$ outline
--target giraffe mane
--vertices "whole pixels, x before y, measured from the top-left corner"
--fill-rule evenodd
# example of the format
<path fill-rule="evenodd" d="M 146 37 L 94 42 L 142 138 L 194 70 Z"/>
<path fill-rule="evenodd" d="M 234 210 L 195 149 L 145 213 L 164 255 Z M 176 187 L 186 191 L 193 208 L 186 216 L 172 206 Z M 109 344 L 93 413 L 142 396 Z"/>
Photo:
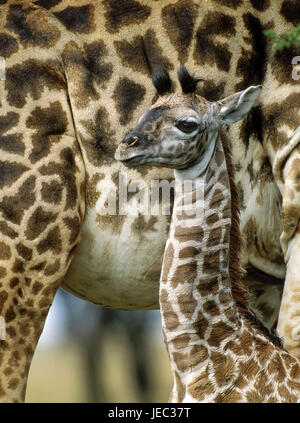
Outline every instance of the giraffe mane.
<path fill-rule="evenodd" d="M 220 136 L 224 151 L 227 169 L 230 181 L 231 201 L 231 219 L 230 242 L 229 265 L 229 270 L 232 292 L 233 297 L 239 311 L 247 320 L 250 323 L 264 334 L 273 344 L 283 348 L 281 339 L 274 335 L 266 328 L 249 307 L 248 301 L 247 297 L 248 293 L 246 289 L 242 284 L 241 279 L 243 272 L 243 270 L 240 264 L 240 257 L 242 244 L 241 240 L 240 225 L 239 203 L 237 189 L 234 180 L 234 171 L 231 158 L 231 150 L 229 146 L 229 140 L 227 135 L 222 127 L 220 130 Z"/>

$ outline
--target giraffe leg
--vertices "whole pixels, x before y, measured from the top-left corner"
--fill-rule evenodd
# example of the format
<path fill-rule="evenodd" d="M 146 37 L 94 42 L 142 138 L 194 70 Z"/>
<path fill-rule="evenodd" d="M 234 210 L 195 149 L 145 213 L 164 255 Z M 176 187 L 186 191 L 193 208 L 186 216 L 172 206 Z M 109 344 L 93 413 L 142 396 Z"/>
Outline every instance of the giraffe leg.
<path fill-rule="evenodd" d="M 84 170 L 80 153 L 76 140 L 68 135 L 63 135 L 43 165 L 34 166 L 23 173 L 21 177 L 11 185 L 11 197 L 8 193 L 0 201 L 1 214 L 0 219 L 0 313 L 3 328 L 0 343 L 0 402 L 18 402 L 24 400 L 27 378 L 30 364 L 50 306 L 57 290 L 67 270 L 78 245 L 84 209 Z M 16 217 L 18 213 L 19 225 L 13 224 L 9 219 L 5 222 L 3 218 L 8 211 Z"/>
<path fill-rule="evenodd" d="M 278 333 L 283 339 L 285 348 L 294 355 L 300 357 L 300 224 L 299 220 L 300 216 L 300 145 L 294 149 L 286 163 L 283 170 L 284 186 L 282 190 L 283 196 L 282 208 L 283 226 L 283 232 L 281 236 L 281 244 L 284 254 L 286 265 L 286 275 L 277 328 Z"/>

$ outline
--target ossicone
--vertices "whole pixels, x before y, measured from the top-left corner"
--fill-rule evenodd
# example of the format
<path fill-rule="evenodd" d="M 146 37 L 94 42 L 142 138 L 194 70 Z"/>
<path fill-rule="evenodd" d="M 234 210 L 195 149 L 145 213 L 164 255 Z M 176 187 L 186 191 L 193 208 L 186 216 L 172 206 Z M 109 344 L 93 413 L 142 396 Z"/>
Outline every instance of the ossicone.
<path fill-rule="evenodd" d="M 187 94 L 192 93 L 194 92 L 197 86 L 198 82 L 206 80 L 203 78 L 198 78 L 194 76 L 190 75 L 188 71 L 185 66 L 181 66 L 178 72 L 178 76 L 179 80 L 183 93 Z"/>
<path fill-rule="evenodd" d="M 169 92 L 171 92 L 172 84 L 169 74 L 164 68 L 160 67 L 159 67 L 154 70 L 152 77 L 152 81 L 159 95 L 163 95 Z"/>

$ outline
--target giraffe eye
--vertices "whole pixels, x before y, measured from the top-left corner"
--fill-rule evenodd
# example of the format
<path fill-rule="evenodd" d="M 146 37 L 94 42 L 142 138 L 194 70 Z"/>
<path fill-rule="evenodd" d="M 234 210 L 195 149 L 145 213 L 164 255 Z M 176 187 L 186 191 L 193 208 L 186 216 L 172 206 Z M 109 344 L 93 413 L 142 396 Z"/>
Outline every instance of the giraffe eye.
<path fill-rule="evenodd" d="M 198 123 L 190 121 L 180 121 L 176 123 L 175 126 L 177 128 L 181 131 L 185 133 L 191 133 L 195 131 L 198 127 L 199 126 Z"/>

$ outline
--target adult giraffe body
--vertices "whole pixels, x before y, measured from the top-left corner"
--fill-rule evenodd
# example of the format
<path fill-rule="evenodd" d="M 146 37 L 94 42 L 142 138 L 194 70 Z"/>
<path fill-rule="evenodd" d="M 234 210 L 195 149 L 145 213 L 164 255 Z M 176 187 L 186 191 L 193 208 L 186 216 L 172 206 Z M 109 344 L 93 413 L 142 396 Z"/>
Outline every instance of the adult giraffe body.
<path fill-rule="evenodd" d="M 0 5 L 0 54 L 6 61 L 6 80 L 1 82 L 0 137 L 0 212 L 0 272 L 0 314 L 6 320 L 6 341 L 0 341 L 0 400 L 22 400 L 31 359 L 49 307 L 60 284 L 76 295 L 99 304 L 125 309 L 154 308 L 158 307 L 158 286 L 162 255 L 170 221 L 167 216 L 101 215 L 101 208 L 118 181 L 120 165 L 114 161 L 113 154 L 119 139 L 152 101 L 155 93 L 148 77 L 157 65 L 162 65 L 172 73 L 182 63 L 207 79 L 198 92 L 210 100 L 217 99 L 250 85 L 263 84 L 262 100 L 245 122 L 230 129 L 233 157 L 242 210 L 241 228 L 246 237 L 243 264 L 259 270 L 263 275 L 250 273 L 251 285 L 268 290 L 273 302 L 280 305 L 276 285 L 265 285 L 265 279 L 286 281 L 280 325 L 288 349 L 299 354 L 299 294 L 298 237 L 299 195 L 297 189 L 297 163 L 298 159 L 300 86 L 292 77 L 292 57 L 298 54 L 292 48 L 275 54 L 263 35 L 263 29 L 273 27 L 279 33 L 290 29 L 300 18 L 297 1 L 213 0 L 209 1 L 171 0 L 157 2 L 128 0 L 24 1 L 1 0 Z M 132 170 L 127 173 L 128 180 L 158 178 L 157 170 Z M 262 308 L 264 322 L 270 327 L 276 319 L 277 310 Z M 172 171 L 161 169 L 159 178 L 172 178 Z"/>

